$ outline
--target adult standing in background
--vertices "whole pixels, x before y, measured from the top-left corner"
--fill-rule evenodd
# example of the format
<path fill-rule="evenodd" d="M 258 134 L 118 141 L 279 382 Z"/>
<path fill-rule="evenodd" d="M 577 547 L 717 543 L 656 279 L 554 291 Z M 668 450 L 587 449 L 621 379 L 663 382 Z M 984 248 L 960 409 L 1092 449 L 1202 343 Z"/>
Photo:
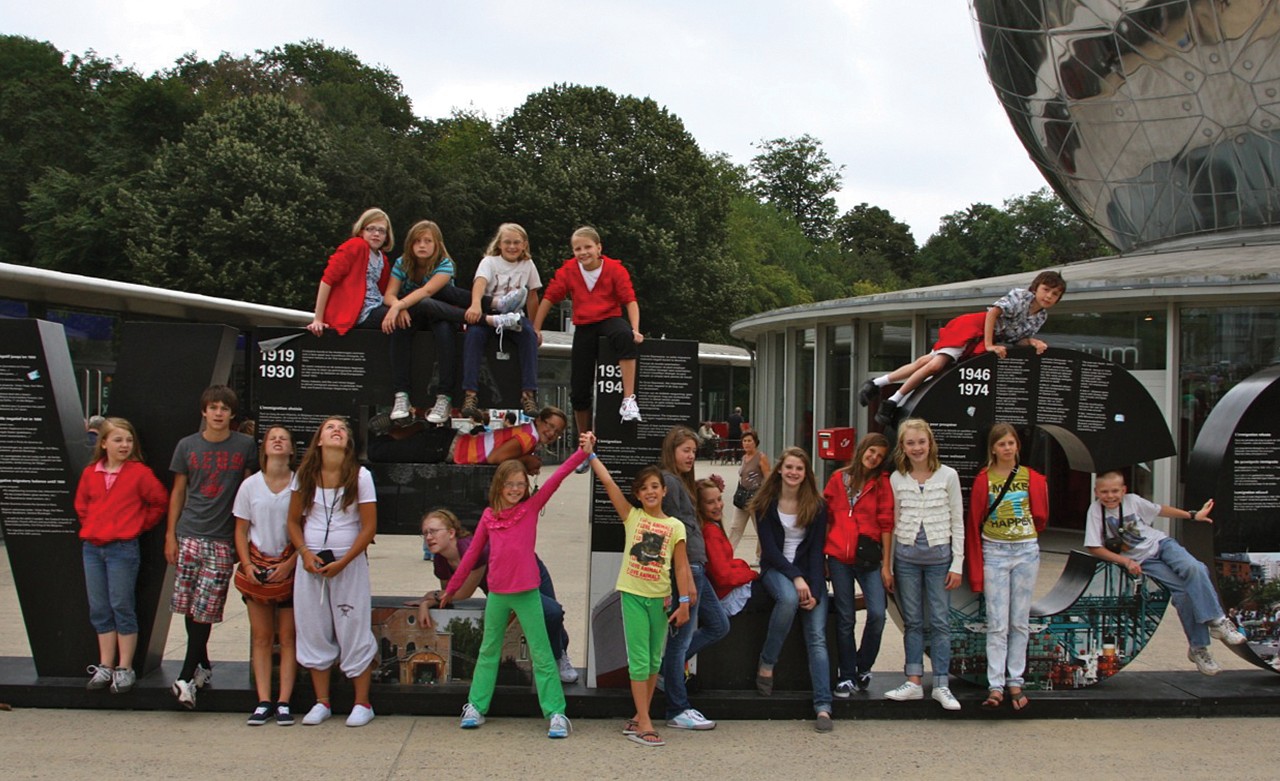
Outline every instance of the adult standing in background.
<path fill-rule="evenodd" d="M 734 407 L 733 413 L 727 418 L 728 425 L 727 438 L 730 444 L 734 446 L 741 439 L 744 420 L 741 407 Z"/>

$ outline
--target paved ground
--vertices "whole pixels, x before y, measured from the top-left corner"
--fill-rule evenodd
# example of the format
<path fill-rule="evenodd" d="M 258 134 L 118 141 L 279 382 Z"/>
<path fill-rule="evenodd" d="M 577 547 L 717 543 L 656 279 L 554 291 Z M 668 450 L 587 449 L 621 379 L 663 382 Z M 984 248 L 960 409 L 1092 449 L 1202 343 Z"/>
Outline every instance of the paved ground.
<path fill-rule="evenodd" d="M 1042 720 L 987 722 L 838 721 L 834 735 L 816 735 L 807 722 L 723 721 L 728 714 L 707 714 L 723 720 L 714 732 L 696 734 L 662 730 L 670 745 L 650 751 L 624 741 L 613 720 L 577 720 L 571 740 L 547 741 L 541 719 L 495 719 L 476 732 L 461 732 L 452 718 L 384 716 L 361 730 L 346 729 L 339 717 L 317 728 L 244 727 L 242 716 L 200 713 L 92 712 L 24 709 L 0 714 L 0 765 L 6 778 L 108 779 L 121 778 L 211 778 L 216 774 L 275 775 L 270 768 L 294 768 L 334 777 L 419 778 L 426 772 L 455 779 L 505 777 L 616 778 L 700 771 L 708 778 L 824 778 L 856 774 L 863 778 L 935 774 L 958 778 L 1002 778 L 1054 771 L 1103 778 L 1159 773 L 1187 778 L 1274 778 L 1280 775 L 1280 744 L 1248 737 L 1280 728 L 1276 719 L 1192 719 L 1061 722 Z M 588 550 L 584 512 L 587 478 L 571 477 L 550 504 L 540 526 L 539 551 L 555 578 L 580 666 L 583 660 Z M 382 537 L 370 552 L 375 594 L 416 594 L 433 586 L 416 537 Z M 0 656 L 30 655 L 6 555 L 0 565 Z M 1145 650 L 1126 670 L 1188 670 L 1178 622 L 1170 615 Z M 248 627 L 244 612 L 232 606 L 227 621 L 214 630 L 210 653 L 215 660 L 243 660 L 247 657 Z M 895 679 L 902 665 L 902 635 L 890 621 L 875 674 Z M 1045 593 L 1057 578 L 1066 556 L 1045 554 L 1037 594 Z M 180 623 L 174 622 L 165 658 L 180 659 L 184 641 Z M 735 468 L 698 463 L 698 475 L 720 472 L 733 487 Z M 1224 650 L 1216 656 L 1227 670 L 1253 669 Z M 755 537 L 748 535 L 738 549 L 741 557 L 754 561 Z M 1052 537 L 1045 543 L 1065 549 L 1071 538 Z M 1249 746 L 1245 751 L 1222 751 L 1230 746 Z"/>

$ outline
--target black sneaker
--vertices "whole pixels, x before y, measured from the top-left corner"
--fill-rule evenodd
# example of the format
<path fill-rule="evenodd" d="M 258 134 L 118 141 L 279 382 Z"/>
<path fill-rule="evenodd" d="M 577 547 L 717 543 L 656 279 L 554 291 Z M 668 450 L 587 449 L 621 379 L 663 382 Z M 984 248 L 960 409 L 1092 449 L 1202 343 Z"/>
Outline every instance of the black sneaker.
<path fill-rule="evenodd" d="M 869 690 L 872 678 L 872 672 L 864 672 L 858 674 L 856 677 L 856 686 L 859 692 L 865 692 Z"/>
<path fill-rule="evenodd" d="M 275 706 L 275 718 L 278 726 L 290 726 L 294 724 L 294 717 L 291 712 L 289 704 L 285 702 L 277 702 Z"/>
<path fill-rule="evenodd" d="M 381 436 L 387 434 L 391 429 L 392 425 L 392 421 L 390 417 L 387 413 L 378 413 L 369 418 L 368 423 L 368 429 L 371 436 Z"/>
<path fill-rule="evenodd" d="M 868 406 L 871 400 L 879 397 L 879 387 L 870 379 L 864 382 L 860 388 L 858 397 L 860 405 L 864 407 Z"/>
<path fill-rule="evenodd" d="M 264 701 L 257 704 L 245 723 L 249 726 L 261 726 L 268 722 L 272 710 L 272 706 L 270 702 Z"/>
<path fill-rule="evenodd" d="M 877 423 L 884 427 L 888 427 L 893 426 L 898 409 L 898 403 L 890 399 L 882 401 L 876 414 L 875 419 Z"/>

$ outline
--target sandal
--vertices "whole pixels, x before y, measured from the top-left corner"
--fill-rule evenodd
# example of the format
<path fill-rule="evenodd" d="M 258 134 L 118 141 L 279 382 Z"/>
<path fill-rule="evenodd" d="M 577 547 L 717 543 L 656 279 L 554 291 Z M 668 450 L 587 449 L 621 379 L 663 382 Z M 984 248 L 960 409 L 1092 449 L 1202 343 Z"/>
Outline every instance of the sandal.
<path fill-rule="evenodd" d="M 639 725 L 638 721 L 634 719 L 627 719 L 622 730 L 622 734 L 625 736 L 631 736 L 637 734 L 637 732 Z"/>
<path fill-rule="evenodd" d="M 996 689 L 992 689 L 985 700 L 981 703 L 981 707 L 988 710 L 994 710 L 998 709 L 1002 706 L 1004 699 L 1004 694 L 1002 690 Z"/>
<path fill-rule="evenodd" d="M 655 731 L 646 731 L 626 736 L 627 739 L 641 745 L 651 747 L 657 747 L 666 745 L 664 740 Z"/>
<path fill-rule="evenodd" d="M 1014 712 L 1025 712 L 1029 707 L 1029 700 L 1021 688 L 1017 690 L 1010 689 L 1010 699 Z"/>

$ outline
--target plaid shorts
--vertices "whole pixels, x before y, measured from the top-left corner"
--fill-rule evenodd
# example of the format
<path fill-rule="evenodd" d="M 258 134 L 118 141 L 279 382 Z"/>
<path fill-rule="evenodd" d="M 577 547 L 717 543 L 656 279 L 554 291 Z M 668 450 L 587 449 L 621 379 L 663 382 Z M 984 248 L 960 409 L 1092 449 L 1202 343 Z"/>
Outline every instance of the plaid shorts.
<path fill-rule="evenodd" d="M 232 541 L 192 537 L 178 537 L 179 548 L 174 588 L 171 603 L 171 611 L 177 614 L 188 615 L 198 623 L 221 623 L 234 564 L 236 559 Z"/>

